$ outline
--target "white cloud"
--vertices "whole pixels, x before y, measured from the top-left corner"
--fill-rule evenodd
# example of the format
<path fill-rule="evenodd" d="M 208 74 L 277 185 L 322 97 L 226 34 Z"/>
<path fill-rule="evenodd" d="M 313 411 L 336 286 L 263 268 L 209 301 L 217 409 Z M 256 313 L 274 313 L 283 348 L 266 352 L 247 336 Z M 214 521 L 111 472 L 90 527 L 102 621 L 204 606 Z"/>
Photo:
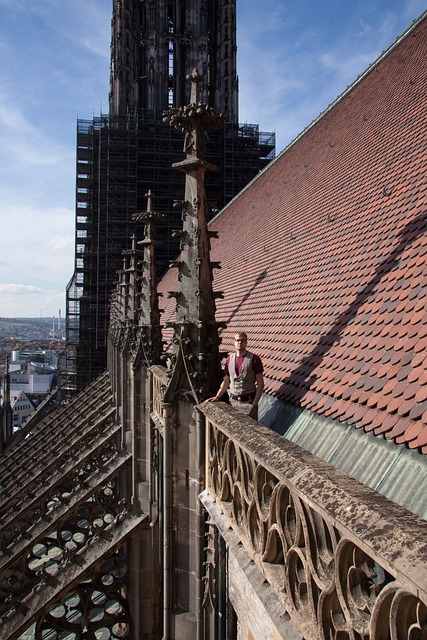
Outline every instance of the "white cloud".
<path fill-rule="evenodd" d="M 64 317 L 65 305 L 65 291 L 46 290 L 28 284 L 0 283 L 0 307 L 2 317 L 21 317 L 58 316 L 58 312 L 61 308 L 61 313 Z"/>
<path fill-rule="evenodd" d="M 57 168 L 67 163 L 74 168 L 74 151 L 60 144 L 57 140 L 53 139 L 41 128 L 32 123 L 25 114 L 20 103 L 16 97 L 16 91 L 6 83 L 1 83 L 0 88 L 0 178 L 7 181 L 3 188 L 11 188 L 15 180 L 21 190 L 27 182 L 27 175 L 33 175 L 28 171 L 35 168 L 51 166 Z M 29 173 L 24 176 L 20 170 L 24 169 Z M 6 174 L 3 179 L 1 173 Z"/>
<path fill-rule="evenodd" d="M 34 295 L 39 294 L 43 292 L 43 290 L 39 288 L 32 285 L 19 284 L 11 283 L 0 283 L 0 295 L 19 296 L 26 295 Z"/>
<path fill-rule="evenodd" d="M 258 122 L 263 130 L 276 130 L 278 152 L 306 127 L 340 95 L 409 26 L 405 1 L 390 9 L 377 3 L 367 5 L 360 3 L 344 7 L 338 2 L 320 3 L 313 6 L 305 0 L 290 0 L 285 4 L 272 0 L 264 0 L 263 15 L 261 21 L 253 0 L 248 0 L 238 15 L 238 52 L 240 121 Z M 330 19 L 335 13 L 339 14 L 334 21 Z M 420 5 L 419 0 L 413 3 Z"/>
<path fill-rule="evenodd" d="M 71 210 L 64 208 L 38 208 L 27 203 L 20 205 L 15 203 L 11 206 L 0 205 L 0 218 L 2 226 L 2 233 L 0 239 L 0 253 L 2 260 L 0 267 L 0 278 L 4 283 L 25 282 L 30 279 L 34 286 L 43 289 L 65 290 L 66 284 L 72 275 L 74 260 L 74 215 Z"/>
<path fill-rule="evenodd" d="M 48 240 L 47 245 L 50 255 L 54 255 L 63 257 L 65 252 L 72 256 L 74 252 L 74 235 L 62 235 L 56 234 L 54 237 Z"/>

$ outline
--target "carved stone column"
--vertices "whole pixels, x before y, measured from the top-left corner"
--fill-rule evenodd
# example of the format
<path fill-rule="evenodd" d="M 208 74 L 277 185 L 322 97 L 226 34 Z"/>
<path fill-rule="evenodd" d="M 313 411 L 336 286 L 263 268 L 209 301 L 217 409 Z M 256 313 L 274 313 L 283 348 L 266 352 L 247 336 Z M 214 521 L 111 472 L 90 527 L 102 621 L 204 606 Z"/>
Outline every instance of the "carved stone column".
<path fill-rule="evenodd" d="M 155 224 L 162 220 L 165 216 L 153 210 L 153 194 L 150 189 L 147 195 L 147 211 L 134 214 L 133 218 L 144 223 L 144 239 L 136 243 L 143 247 L 142 253 L 141 273 L 139 290 L 138 327 L 140 334 L 140 345 L 144 352 L 144 357 L 147 365 L 159 364 L 162 351 L 162 343 L 160 325 L 160 315 L 158 299 L 156 276 L 155 249 L 157 243 L 155 239 Z"/>
<path fill-rule="evenodd" d="M 192 81 L 191 104 L 185 107 L 166 111 L 164 115 L 164 121 L 185 133 L 184 151 L 186 152 L 186 159 L 172 166 L 177 169 L 186 173 L 185 200 L 175 204 L 182 207 L 181 253 L 179 259 L 169 266 L 178 268 L 178 289 L 168 294 L 176 299 L 176 319 L 174 325 L 174 347 L 175 363 L 181 362 L 185 372 L 184 376 L 198 402 L 204 399 L 217 388 L 219 377 L 219 349 L 218 324 L 215 320 L 215 298 L 223 295 L 213 292 L 213 268 L 219 268 L 218 264 L 210 263 L 210 239 L 207 224 L 207 211 L 205 187 L 205 172 L 218 169 L 204 159 L 205 150 L 204 135 L 207 130 L 224 126 L 225 116 L 200 101 L 199 92 L 200 75 L 194 70 L 188 78 Z"/>

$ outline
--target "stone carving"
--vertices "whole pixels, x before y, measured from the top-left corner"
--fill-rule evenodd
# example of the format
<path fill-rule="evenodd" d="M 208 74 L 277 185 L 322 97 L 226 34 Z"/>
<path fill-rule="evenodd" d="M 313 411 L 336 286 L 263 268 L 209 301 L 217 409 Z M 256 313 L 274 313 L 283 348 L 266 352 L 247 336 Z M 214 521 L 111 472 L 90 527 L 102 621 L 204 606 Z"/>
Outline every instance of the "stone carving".
<path fill-rule="evenodd" d="M 123 550 L 119 550 L 104 561 L 88 583 L 83 583 L 64 594 L 61 598 L 39 621 L 36 627 L 36 637 L 102 638 L 117 640 L 130 636 L 131 629 L 129 612 L 126 599 L 127 565 L 126 558 Z"/>
<path fill-rule="evenodd" d="M 205 150 L 204 133 L 210 129 L 221 128 L 225 122 L 225 115 L 206 104 L 200 101 L 200 94 L 199 85 L 202 79 L 195 68 L 192 73 L 186 77 L 191 80 L 192 86 L 190 104 L 182 107 L 165 111 L 163 115 L 163 121 L 173 127 L 185 133 L 184 148 L 184 152 L 189 156 L 200 159 L 204 158 Z"/>
<path fill-rule="evenodd" d="M 415 639 L 427 637 L 427 607 L 415 591 L 411 594 L 389 568 L 381 567 L 374 557 L 340 532 L 332 520 L 321 514 L 302 498 L 292 485 L 266 467 L 265 462 L 257 459 L 214 424 L 208 421 L 209 490 L 216 499 L 218 505 L 229 517 L 248 552 L 259 565 L 271 587 L 308 638 L 320 638 L 324 640 L 382 640 Z"/>
<path fill-rule="evenodd" d="M 57 520 L 44 532 L 40 529 L 37 535 L 37 529 L 28 522 L 27 527 L 26 544 L 21 545 L 22 551 L 15 550 L 14 558 L 6 564 L 6 568 L 1 572 L 0 587 L 0 615 L 4 616 L 13 606 L 18 604 L 29 593 L 59 574 L 62 567 L 76 560 L 78 554 L 99 537 L 108 536 L 108 527 L 112 525 L 130 509 L 118 499 L 116 481 L 111 480 L 93 492 L 87 500 Z M 60 506 L 64 499 L 64 494 L 58 486 L 45 500 L 47 514 L 51 513 Z M 15 548 L 23 536 L 17 536 L 15 528 L 13 542 Z M 45 515 L 39 522 L 50 522 Z M 84 483 L 84 477 L 79 476 L 79 484 Z M 65 494 L 70 495 L 73 490 L 69 487 Z"/>
<path fill-rule="evenodd" d="M 143 520 L 145 516 L 124 502 L 120 486 L 130 455 L 121 449 L 121 426 L 114 420 L 108 377 L 104 374 L 87 388 L 83 397 L 78 397 L 60 409 L 53 421 L 48 417 L 14 447 L 12 446 L 2 461 L 2 491 L 0 497 L 0 638 L 15 638 L 36 623 L 35 638 L 81 637 L 106 637 L 113 638 L 130 637 L 131 633 L 127 605 L 126 551 L 127 539 Z"/>

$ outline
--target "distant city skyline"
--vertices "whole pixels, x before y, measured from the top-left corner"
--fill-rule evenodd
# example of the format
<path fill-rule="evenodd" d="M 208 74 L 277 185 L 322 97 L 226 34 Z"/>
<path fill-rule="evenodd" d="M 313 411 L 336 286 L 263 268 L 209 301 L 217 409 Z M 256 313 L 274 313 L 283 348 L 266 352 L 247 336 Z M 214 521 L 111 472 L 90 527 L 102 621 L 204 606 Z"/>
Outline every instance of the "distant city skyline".
<path fill-rule="evenodd" d="M 0 88 L 0 317 L 58 317 L 58 310 L 65 317 L 65 287 L 74 270 L 75 139 L 77 117 L 91 119 L 93 115 L 108 111 L 110 25 L 112 4 L 101 0 L 77 0 L 59 5 L 55 0 L 34 3 L 30 0 L 0 0 L 0 49 L 3 61 Z M 395 0 L 392 7 L 385 0 L 356 1 L 349 5 L 339 0 L 313 2 L 308 0 L 265 0 L 261 7 L 253 0 L 237 0 L 237 19 L 240 122 L 258 123 L 262 131 L 276 131 L 278 153 L 338 97 L 426 8 L 423 0 Z"/>

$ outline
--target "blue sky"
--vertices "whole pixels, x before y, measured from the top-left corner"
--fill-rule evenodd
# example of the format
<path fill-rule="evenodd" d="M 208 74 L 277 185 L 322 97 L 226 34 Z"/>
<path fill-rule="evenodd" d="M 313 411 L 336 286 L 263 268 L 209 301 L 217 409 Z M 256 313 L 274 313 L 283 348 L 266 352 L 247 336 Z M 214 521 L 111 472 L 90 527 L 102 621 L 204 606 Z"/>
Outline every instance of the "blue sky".
<path fill-rule="evenodd" d="M 0 0 L 0 316 L 51 316 L 65 313 L 65 287 L 73 272 L 74 228 L 75 143 L 77 117 L 89 119 L 108 108 L 110 24 L 112 1 L 106 0 Z M 276 132 L 278 153 L 332 102 L 427 8 L 424 0 L 264 0 L 237 0 L 239 99 L 241 122 L 259 123 L 262 130 Z"/>

